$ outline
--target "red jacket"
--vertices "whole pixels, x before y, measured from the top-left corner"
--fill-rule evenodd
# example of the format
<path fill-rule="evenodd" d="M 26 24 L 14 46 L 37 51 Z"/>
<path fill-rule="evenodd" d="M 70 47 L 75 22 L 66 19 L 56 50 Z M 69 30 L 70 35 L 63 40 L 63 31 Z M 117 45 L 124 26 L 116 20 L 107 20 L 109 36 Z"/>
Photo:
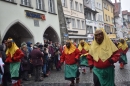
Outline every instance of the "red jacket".
<path fill-rule="evenodd" d="M 85 54 L 89 52 L 84 49 L 83 48 L 80 52 L 81 54 Z"/>
<path fill-rule="evenodd" d="M 78 61 L 80 56 L 80 52 L 77 48 L 73 53 L 69 54 L 66 54 L 63 52 L 60 58 L 60 62 L 63 63 L 65 60 L 65 63 L 71 65 L 72 64 L 76 64 L 77 63 L 77 59 Z"/>
<path fill-rule="evenodd" d="M 92 66 L 94 66 L 98 68 L 106 68 L 114 64 L 113 63 L 115 63 L 119 60 L 120 55 L 119 51 L 117 51 L 114 53 L 113 54 L 111 57 L 111 58 L 109 58 L 109 59 L 104 62 L 103 62 L 100 58 L 98 62 L 94 61 L 93 57 L 90 55 L 87 56 L 89 65 Z M 110 59 L 113 61 L 114 62 L 112 63 L 111 64 Z"/>
<path fill-rule="evenodd" d="M 128 50 L 128 48 L 124 49 L 126 50 L 119 49 L 119 52 L 123 54 L 126 54 Z"/>
<path fill-rule="evenodd" d="M 20 62 L 22 57 L 24 57 L 24 53 L 19 49 L 17 50 L 16 51 L 13 56 L 13 61 L 10 54 L 8 54 L 6 58 L 6 62 L 11 63 L 16 62 Z"/>

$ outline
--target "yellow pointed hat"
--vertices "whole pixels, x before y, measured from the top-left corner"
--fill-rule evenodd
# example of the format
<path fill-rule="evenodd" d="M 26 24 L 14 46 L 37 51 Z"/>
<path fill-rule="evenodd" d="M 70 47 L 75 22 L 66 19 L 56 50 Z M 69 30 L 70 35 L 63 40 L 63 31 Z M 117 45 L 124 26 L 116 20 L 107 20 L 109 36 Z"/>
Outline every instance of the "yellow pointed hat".
<path fill-rule="evenodd" d="M 81 40 L 79 44 L 78 49 L 81 51 L 83 48 L 87 51 L 89 51 L 89 47 L 90 47 L 88 43 L 83 40 Z M 81 43 L 84 42 L 84 47 L 81 46 Z"/>
<path fill-rule="evenodd" d="M 97 63 L 100 58 L 103 62 L 104 62 L 111 57 L 111 56 L 114 52 L 118 50 L 118 49 L 115 45 L 110 39 L 107 35 L 105 31 L 103 30 L 105 29 L 98 29 L 96 30 L 101 30 L 102 31 L 104 36 L 104 40 L 103 40 L 102 44 L 99 45 L 96 41 L 95 38 L 91 45 L 90 50 L 89 48 L 89 53 Z"/>

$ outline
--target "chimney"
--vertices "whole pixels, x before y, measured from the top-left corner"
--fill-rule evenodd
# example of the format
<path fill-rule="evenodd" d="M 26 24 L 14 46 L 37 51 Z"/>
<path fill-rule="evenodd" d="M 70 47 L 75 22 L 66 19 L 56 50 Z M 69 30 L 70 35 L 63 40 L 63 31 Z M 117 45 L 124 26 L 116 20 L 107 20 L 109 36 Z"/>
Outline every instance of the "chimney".
<path fill-rule="evenodd" d="M 117 3 L 117 0 L 115 0 L 115 3 Z"/>

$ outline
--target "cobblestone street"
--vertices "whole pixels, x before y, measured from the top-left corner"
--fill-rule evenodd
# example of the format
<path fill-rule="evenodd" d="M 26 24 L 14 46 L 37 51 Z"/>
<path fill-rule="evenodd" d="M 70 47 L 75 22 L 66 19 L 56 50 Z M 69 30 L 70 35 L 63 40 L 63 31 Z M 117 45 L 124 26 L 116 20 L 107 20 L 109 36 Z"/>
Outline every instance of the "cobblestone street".
<path fill-rule="evenodd" d="M 28 82 L 24 82 L 24 84 L 23 82 L 24 86 L 68 86 L 70 82 L 64 80 L 64 73 L 62 69 L 62 71 L 58 71 L 54 70 L 55 71 L 52 71 L 50 76 L 46 78 L 45 77 L 43 82 L 36 83 L 32 81 Z M 123 70 L 119 69 L 119 63 L 116 63 L 115 66 L 116 66 L 115 69 L 115 78 L 116 86 L 130 86 L 130 63 L 127 64 Z M 87 72 L 88 73 L 84 74 L 81 73 L 80 77 L 81 81 L 80 79 L 80 84 L 76 85 L 79 86 L 93 86 L 93 79 L 92 81 L 93 74 L 89 72 L 89 70 L 87 67 Z M 129 57 L 130 55 L 130 49 L 127 54 L 128 60 L 129 63 L 130 61 Z"/>

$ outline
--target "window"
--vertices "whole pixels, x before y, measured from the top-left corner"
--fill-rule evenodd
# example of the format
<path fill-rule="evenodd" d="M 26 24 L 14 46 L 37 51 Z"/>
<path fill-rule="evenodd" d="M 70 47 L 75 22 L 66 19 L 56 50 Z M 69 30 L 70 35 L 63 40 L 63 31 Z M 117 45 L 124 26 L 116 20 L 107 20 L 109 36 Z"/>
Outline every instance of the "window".
<path fill-rule="evenodd" d="M 108 16 L 108 22 L 110 22 L 110 16 Z"/>
<path fill-rule="evenodd" d="M 109 12 L 109 5 L 107 5 L 107 9 Z"/>
<path fill-rule="evenodd" d="M 108 21 L 107 16 L 108 15 L 105 15 L 106 19 L 106 21 Z"/>
<path fill-rule="evenodd" d="M 74 5 L 73 0 L 70 0 L 70 5 L 71 9 L 74 9 Z"/>
<path fill-rule="evenodd" d="M 85 24 L 83 20 L 82 23 L 82 29 L 85 29 Z"/>
<path fill-rule="evenodd" d="M 76 28 L 75 19 L 72 19 L 72 28 Z"/>
<path fill-rule="evenodd" d="M 98 21 L 102 21 L 102 15 L 98 14 Z"/>
<path fill-rule="evenodd" d="M 75 2 L 75 10 L 78 11 L 79 11 L 78 4 L 78 2 Z"/>
<path fill-rule="evenodd" d="M 62 6 L 67 7 L 67 0 L 62 0 Z"/>
<path fill-rule="evenodd" d="M 100 3 L 99 5 L 99 10 L 100 8 Z"/>
<path fill-rule="evenodd" d="M 83 7 L 81 3 L 80 6 L 80 12 L 83 12 Z"/>
<path fill-rule="evenodd" d="M 96 14 L 93 13 L 93 20 L 97 21 L 96 20 Z"/>
<path fill-rule="evenodd" d="M 115 30 L 113 26 L 111 27 L 112 29 L 112 33 L 115 33 Z"/>
<path fill-rule="evenodd" d="M 100 15 L 98 13 L 98 21 L 100 21 Z"/>
<path fill-rule="evenodd" d="M 77 20 L 77 28 L 80 29 L 81 28 L 80 25 L 80 20 Z"/>
<path fill-rule="evenodd" d="M 104 8 L 107 8 L 106 3 L 104 3 Z"/>
<path fill-rule="evenodd" d="M 67 18 L 67 16 L 65 19 L 67 27 L 68 29 L 69 27 L 69 23 L 66 21 L 68 21 Z"/>
<path fill-rule="evenodd" d="M 86 17 L 86 19 L 91 20 L 92 20 L 91 17 L 91 12 L 87 12 Z"/>
<path fill-rule="evenodd" d="M 98 7 L 98 1 L 97 3 L 97 9 Z"/>
<path fill-rule="evenodd" d="M 14 0 L 13 0 L 7 0 L 5 1 L 14 2 Z"/>
<path fill-rule="evenodd" d="M 97 27 L 94 27 L 94 33 L 96 31 Z"/>
<path fill-rule="evenodd" d="M 111 31 L 110 28 L 110 26 L 105 25 L 105 30 L 108 35 Z"/>
<path fill-rule="evenodd" d="M 36 0 L 37 5 L 37 9 L 44 10 L 44 0 Z"/>
<path fill-rule="evenodd" d="M 55 13 L 55 6 L 54 1 L 56 0 L 48 0 L 49 12 L 54 13 Z"/>
<path fill-rule="evenodd" d="M 92 26 L 87 26 L 87 33 L 92 34 L 93 34 L 93 30 Z"/>
<path fill-rule="evenodd" d="M 113 25 L 114 23 L 114 18 L 111 18 Z"/>
<path fill-rule="evenodd" d="M 21 4 L 27 6 L 31 6 L 31 1 L 29 0 L 21 0 Z"/>
<path fill-rule="evenodd" d="M 39 27 L 39 20 L 34 20 L 34 26 Z"/>
<path fill-rule="evenodd" d="M 113 8 L 111 6 L 111 11 L 113 14 Z"/>

